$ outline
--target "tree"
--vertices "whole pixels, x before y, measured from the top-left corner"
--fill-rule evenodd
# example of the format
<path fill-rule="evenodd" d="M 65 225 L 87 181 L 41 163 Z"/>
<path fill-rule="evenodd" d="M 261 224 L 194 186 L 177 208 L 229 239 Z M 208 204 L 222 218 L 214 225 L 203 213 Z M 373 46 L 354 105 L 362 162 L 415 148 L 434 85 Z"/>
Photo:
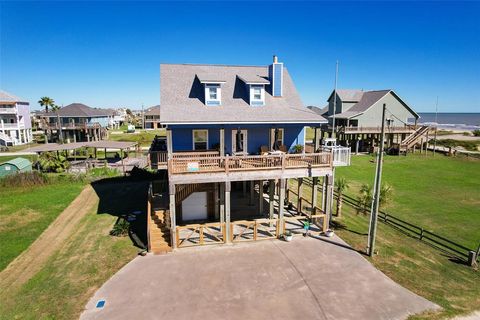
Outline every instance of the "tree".
<path fill-rule="evenodd" d="M 54 112 L 59 110 L 60 108 L 61 107 L 55 104 L 53 106 L 52 104 L 52 109 L 50 110 L 54 111 Z"/>
<path fill-rule="evenodd" d="M 358 206 L 357 213 L 362 212 L 366 214 L 370 209 L 372 204 L 373 196 L 373 192 L 372 187 L 368 184 L 363 184 L 360 190 L 360 194 L 357 198 L 358 202 Z M 379 207 L 384 208 L 386 204 L 388 204 L 392 197 L 393 193 L 393 189 L 391 185 L 387 184 L 382 184 L 380 192 Z"/>
<path fill-rule="evenodd" d="M 343 200 L 343 194 L 349 187 L 348 181 L 344 178 L 343 177 L 338 179 L 337 179 L 335 183 L 335 188 L 337 192 L 337 217 L 341 217 L 342 208 Z"/>
<path fill-rule="evenodd" d="M 54 100 L 48 97 L 41 97 L 39 101 L 38 102 L 41 106 L 45 107 L 45 112 L 48 112 L 48 108 L 51 107 L 52 107 L 56 104 L 54 104 Z"/>

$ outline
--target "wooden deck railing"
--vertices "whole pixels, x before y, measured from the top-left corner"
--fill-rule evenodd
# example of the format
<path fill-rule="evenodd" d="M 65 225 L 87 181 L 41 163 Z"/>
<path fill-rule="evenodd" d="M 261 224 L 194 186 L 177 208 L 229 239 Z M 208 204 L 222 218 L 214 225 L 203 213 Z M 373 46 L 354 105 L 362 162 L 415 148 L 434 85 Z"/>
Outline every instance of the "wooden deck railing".
<path fill-rule="evenodd" d="M 185 156 L 177 157 L 174 155 L 168 162 L 168 168 L 170 172 L 174 174 L 193 173 L 206 173 L 223 172 L 227 173 L 237 171 L 267 170 L 274 169 L 288 169 L 303 168 L 328 167 L 332 167 L 332 157 L 331 153 L 309 153 L 304 154 L 261 155 L 245 156 L 215 156 L 211 155 L 193 156 Z"/>
<path fill-rule="evenodd" d="M 278 237 L 279 226 L 278 219 L 274 219 L 262 218 L 263 219 L 245 220 L 239 220 L 231 222 L 231 242 L 253 241 L 270 239 Z"/>
<path fill-rule="evenodd" d="M 358 127 L 342 127 L 338 128 L 339 132 L 348 133 L 380 133 L 381 131 L 381 126 L 377 126 L 365 127 L 362 126 Z M 386 127 L 385 130 L 386 133 L 405 133 L 410 132 L 415 130 L 417 128 L 413 125 L 408 125 L 404 126 L 398 126 Z"/>
<path fill-rule="evenodd" d="M 222 243 L 225 243 L 225 223 L 213 222 L 214 223 L 195 224 L 191 224 L 183 226 L 176 226 L 176 242 L 177 248 L 193 246 L 197 246 Z"/>

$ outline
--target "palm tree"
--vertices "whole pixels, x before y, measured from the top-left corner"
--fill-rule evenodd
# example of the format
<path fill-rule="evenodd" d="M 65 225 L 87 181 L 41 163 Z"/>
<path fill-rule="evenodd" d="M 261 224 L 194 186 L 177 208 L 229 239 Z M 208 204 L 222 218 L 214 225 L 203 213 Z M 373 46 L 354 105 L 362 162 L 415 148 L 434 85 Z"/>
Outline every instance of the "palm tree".
<path fill-rule="evenodd" d="M 343 177 L 336 180 L 335 184 L 335 188 L 337 192 L 337 217 L 341 217 L 343 198 L 343 194 L 349 187 L 348 181 L 344 178 Z"/>
<path fill-rule="evenodd" d="M 50 110 L 54 111 L 54 112 L 59 110 L 60 108 L 61 107 L 55 104 L 53 106 L 52 104 L 52 109 Z"/>
<path fill-rule="evenodd" d="M 382 184 L 380 192 L 380 199 L 379 204 L 380 208 L 384 207 L 391 199 L 393 193 L 393 189 L 391 185 L 387 184 Z"/>
<path fill-rule="evenodd" d="M 358 204 L 357 213 L 364 212 L 362 213 L 366 214 L 368 209 L 371 205 L 373 197 L 372 186 L 368 184 L 363 184 L 360 189 L 360 194 L 357 199 L 358 200 Z"/>
<path fill-rule="evenodd" d="M 41 97 L 39 101 L 38 102 L 41 106 L 45 107 L 45 112 L 48 112 L 48 109 L 51 105 L 52 107 L 56 104 L 54 104 L 54 100 L 48 97 Z"/>

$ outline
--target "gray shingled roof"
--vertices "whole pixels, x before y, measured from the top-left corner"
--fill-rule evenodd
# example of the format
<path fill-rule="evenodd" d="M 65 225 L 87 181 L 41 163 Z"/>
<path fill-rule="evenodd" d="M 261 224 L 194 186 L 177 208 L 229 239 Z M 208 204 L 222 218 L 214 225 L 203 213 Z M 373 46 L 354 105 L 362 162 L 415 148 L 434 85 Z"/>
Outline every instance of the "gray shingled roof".
<path fill-rule="evenodd" d="M 337 89 L 336 91 L 338 96 L 342 102 L 356 102 L 360 101 L 362 97 L 364 92 L 363 90 L 353 89 Z M 333 92 L 332 92 L 328 100 L 326 101 L 328 101 L 332 98 L 333 94 Z"/>
<path fill-rule="evenodd" d="M 260 123 L 282 122 L 287 123 L 326 123 L 325 119 L 304 106 L 286 68 L 284 70 L 284 86 L 283 97 L 272 97 L 270 85 L 266 85 L 265 100 L 265 105 L 260 107 L 249 106 L 245 83 L 241 79 L 251 79 L 262 78 L 268 80 L 268 66 L 233 66 L 211 65 L 161 64 L 160 68 L 161 90 L 161 101 L 162 111 L 160 115 L 160 120 L 162 124 L 187 123 L 243 123 L 247 122 Z M 227 81 L 221 85 L 222 106 L 206 106 L 204 102 L 204 89 L 197 76 L 199 74 L 215 74 L 217 79 L 223 79 Z"/>
<path fill-rule="evenodd" d="M 367 91 L 363 92 L 361 99 L 354 105 L 346 111 L 335 115 L 336 118 L 345 119 L 351 118 L 355 116 L 360 115 L 372 106 L 383 97 L 392 90 L 379 90 L 377 91 Z M 330 118 L 334 117 L 332 115 Z"/>
<path fill-rule="evenodd" d="M 0 90 L 0 103 L 5 102 L 11 103 L 20 102 L 28 103 L 28 102 L 14 95 L 2 90 Z"/>
<path fill-rule="evenodd" d="M 109 109 L 92 108 L 83 104 L 79 103 L 73 103 L 59 109 L 58 111 L 54 112 L 43 113 L 42 116 L 49 117 L 56 117 L 58 112 L 59 117 L 102 117 L 109 116 L 113 115 L 113 110 Z"/>
<path fill-rule="evenodd" d="M 160 113 L 160 105 L 158 105 L 148 108 L 146 112 L 145 111 L 145 115 L 159 115 Z"/>

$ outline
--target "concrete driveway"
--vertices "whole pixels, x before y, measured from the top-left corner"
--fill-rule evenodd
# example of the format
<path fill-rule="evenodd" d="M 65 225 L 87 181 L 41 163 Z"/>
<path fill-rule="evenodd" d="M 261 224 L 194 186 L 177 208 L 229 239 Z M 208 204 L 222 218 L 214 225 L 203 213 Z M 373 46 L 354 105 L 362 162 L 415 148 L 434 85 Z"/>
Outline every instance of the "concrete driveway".
<path fill-rule="evenodd" d="M 348 248 L 343 241 L 336 237 L 331 240 L 299 237 L 289 243 L 276 240 L 270 240 L 226 246 L 181 249 L 174 253 L 162 256 L 137 257 L 122 269 L 101 287 L 87 305 L 80 319 L 301 319 L 405 319 L 409 315 L 439 307 L 434 304 L 400 286 L 376 269 L 358 253 Z M 107 301 L 102 309 L 95 308 L 97 301 L 103 299 Z"/>

